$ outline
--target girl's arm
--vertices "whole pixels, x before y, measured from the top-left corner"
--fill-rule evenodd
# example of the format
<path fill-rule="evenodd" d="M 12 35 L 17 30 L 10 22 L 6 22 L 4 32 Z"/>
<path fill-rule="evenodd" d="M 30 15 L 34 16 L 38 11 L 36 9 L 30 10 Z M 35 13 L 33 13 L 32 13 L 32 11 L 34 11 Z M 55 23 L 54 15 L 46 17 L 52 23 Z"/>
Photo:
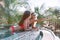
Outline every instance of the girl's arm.
<path fill-rule="evenodd" d="M 46 18 L 41 18 L 37 20 L 32 19 L 31 18 L 30 23 L 33 23 L 37 21 L 38 23 L 46 20 L 50 20 Z"/>
<path fill-rule="evenodd" d="M 48 19 L 45 18 L 41 18 L 37 20 L 38 23 L 44 21 Z"/>

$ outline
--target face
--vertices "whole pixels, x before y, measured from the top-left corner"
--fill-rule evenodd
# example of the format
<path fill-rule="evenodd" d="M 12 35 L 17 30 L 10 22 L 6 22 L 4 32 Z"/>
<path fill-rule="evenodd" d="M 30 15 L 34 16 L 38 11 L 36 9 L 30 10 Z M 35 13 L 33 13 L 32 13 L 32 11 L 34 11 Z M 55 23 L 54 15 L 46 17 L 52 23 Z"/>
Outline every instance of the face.
<path fill-rule="evenodd" d="M 30 13 L 29 20 L 31 18 L 31 14 Z"/>
<path fill-rule="evenodd" d="M 31 13 L 30 16 L 26 19 L 31 19 Z"/>
<path fill-rule="evenodd" d="M 35 18 L 35 15 L 30 16 L 33 18 Z"/>

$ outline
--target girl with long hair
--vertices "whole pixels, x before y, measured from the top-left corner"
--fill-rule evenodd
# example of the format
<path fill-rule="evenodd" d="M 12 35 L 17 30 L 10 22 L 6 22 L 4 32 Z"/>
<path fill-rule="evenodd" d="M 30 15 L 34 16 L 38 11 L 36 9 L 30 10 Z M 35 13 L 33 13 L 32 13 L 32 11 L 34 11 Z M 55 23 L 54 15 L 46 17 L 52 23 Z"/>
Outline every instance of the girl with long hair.
<path fill-rule="evenodd" d="M 30 21 L 31 15 L 30 11 L 25 11 L 21 19 L 18 24 L 18 26 L 11 26 L 10 29 L 12 32 L 12 33 L 17 30 L 25 30 L 29 28 Z"/>

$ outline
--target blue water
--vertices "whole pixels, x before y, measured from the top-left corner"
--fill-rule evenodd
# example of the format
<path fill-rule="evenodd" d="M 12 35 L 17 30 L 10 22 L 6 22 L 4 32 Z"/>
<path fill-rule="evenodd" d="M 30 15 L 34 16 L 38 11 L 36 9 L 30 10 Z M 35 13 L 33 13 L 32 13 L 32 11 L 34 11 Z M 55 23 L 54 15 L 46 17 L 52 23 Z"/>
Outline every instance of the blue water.
<path fill-rule="evenodd" d="M 20 36 L 25 34 L 26 33 L 27 33 L 29 34 L 29 35 L 28 34 L 26 38 L 29 39 L 28 37 L 29 37 L 30 33 L 33 34 L 33 32 L 31 32 L 29 33 L 28 32 L 30 31 L 26 32 L 16 32 L 16 33 L 12 35 L 8 30 L 9 29 L 5 30 L 0 30 L 0 39 L 3 40 L 12 40 Z M 36 39 L 37 40 L 38 40 L 42 37 L 39 35 L 41 35 L 40 33 Z M 37 27 L 39 27 L 38 25 Z M 32 36 L 33 36 L 34 35 L 32 35 Z M 24 38 L 24 37 L 23 36 L 23 38 Z"/>
<path fill-rule="evenodd" d="M 12 35 L 8 30 L 0 30 L 0 39 L 6 38 Z"/>

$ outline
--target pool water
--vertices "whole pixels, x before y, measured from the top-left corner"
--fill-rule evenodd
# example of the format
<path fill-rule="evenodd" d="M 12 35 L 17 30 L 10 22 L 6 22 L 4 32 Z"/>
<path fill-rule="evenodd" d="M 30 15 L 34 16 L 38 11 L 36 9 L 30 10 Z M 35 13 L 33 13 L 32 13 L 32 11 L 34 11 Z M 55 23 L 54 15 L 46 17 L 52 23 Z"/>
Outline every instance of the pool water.
<path fill-rule="evenodd" d="M 8 30 L 0 30 L 0 39 L 2 39 L 8 37 L 12 35 Z"/>
<path fill-rule="evenodd" d="M 4 33 L 5 34 L 1 33 L 3 35 L 0 35 L 0 39 L 3 40 L 36 40 L 41 38 L 39 37 L 41 37 L 39 33 L 41 32 L 39 31 L 27 31 L 21 32 L 17 32 L 12 35 L 11 33 L 7 33 L 5 29 L 4 31 L 3 29 Z"/>
<path fill-rule="evenodd" d="M 7 30 L 9 29 L 5 30 L 0 30 L 0 39 L 2 40 L 6 40 L 10 39 L 11 40 L 15 39 L 20 40 L 18 39 L 22 40 L 26 39 L 24 40 L 34 40 L 40 37 L 39 32 L 39 31 L 34 32 L 36 31 L 30 31 L 20 32 L 16 32 L 13 34 L 12 35 L 10 31 Z M 37 27 L 38 27 L 38 26 L 37 25 Z M 39 35 L 39 36 L 38 37 L 38 35 Z M 34 38 L 33 39 L 33 37 L 34 37 Z"/>

